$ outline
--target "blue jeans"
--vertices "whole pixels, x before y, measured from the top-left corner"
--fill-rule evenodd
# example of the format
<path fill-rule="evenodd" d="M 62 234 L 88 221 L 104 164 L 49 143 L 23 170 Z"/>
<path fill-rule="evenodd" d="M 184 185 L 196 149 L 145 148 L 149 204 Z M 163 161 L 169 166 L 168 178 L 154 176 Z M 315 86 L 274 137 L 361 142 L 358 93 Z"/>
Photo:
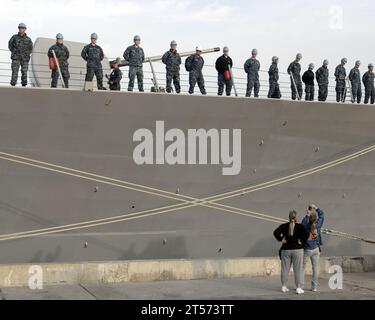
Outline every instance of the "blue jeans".
<path fill-rule="evenodd" d="M 309 250 L 304 249 L 303 268 L 305 274 L 305 269 L 308 261 L 309 259 L 311 260 L 312 268 L 312 277 L 311 288 L 315 290 L 318 286 L 318 279 L 319 265 L 319 261 L 320 253 L 319 248 L 315 248 L 317 249 Z M 304 283 L 304 278 L 303 280 L 303 285 Z"/>

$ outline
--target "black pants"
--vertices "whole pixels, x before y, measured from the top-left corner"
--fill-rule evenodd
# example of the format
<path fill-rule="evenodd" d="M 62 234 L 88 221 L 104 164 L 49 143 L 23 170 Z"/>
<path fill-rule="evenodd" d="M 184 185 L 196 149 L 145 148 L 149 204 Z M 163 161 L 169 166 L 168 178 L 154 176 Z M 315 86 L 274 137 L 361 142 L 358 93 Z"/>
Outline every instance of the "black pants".
<path fill-rule="evenodd" d="M 111 91 L 119 91 L 121 90 L 121 86 L 120 83 L 116 83 L 118 82 L 111 84 L 110 83 L 109 87 Z"/>
<path fill-rule="evenodd" d="M 101 68 L 97 68 L 87 67 L 87 71 L 85 81 L 92 81 L 95 74 L 97 81 L 97 86 L 99 90 L 103 89 L 103 71 Z"/>

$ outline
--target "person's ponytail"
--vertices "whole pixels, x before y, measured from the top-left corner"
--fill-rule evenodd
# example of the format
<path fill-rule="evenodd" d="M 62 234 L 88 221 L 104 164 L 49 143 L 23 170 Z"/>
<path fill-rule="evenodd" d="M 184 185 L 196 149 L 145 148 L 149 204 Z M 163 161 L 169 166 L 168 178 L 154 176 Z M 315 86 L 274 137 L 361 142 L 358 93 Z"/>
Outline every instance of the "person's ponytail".
<path fill-rule="evenodd" d="M 317 216 L 316 212 L 312 212 L 309 217 L 309 221 L 311 225 L 310 229 L 311 237 L 313 240 L 317 239 L 318 235 L 317 220 L 318 217 Z"/>

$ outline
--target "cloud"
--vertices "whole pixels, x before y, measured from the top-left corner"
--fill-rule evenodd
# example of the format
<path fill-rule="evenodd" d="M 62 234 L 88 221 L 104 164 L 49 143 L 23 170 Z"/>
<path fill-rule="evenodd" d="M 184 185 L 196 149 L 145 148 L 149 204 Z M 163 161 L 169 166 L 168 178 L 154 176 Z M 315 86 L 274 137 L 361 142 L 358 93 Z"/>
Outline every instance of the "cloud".
<path fill-rule="evenodd" d="M 56 2 L 37 0 L 32 1 L 22 0 L 13 0 L 11 1 L 1 1 L 1 3 L 6 2 L 6 5 L 2 6 L 2 15 L 15 17 L 12 19 L 16 20 L 17 13 L 30 19 L 53 20 L 57 23 L 62 24 L 69 19 L 73 19 L 82 18 L 91 20 L 96 19 L 100 19 L 114 17 L 125 17 L 142 11 L 142 5 L 136 2 L 124 1 L 105 0 L 101 1 L 97 0 L 72 0 Z"/>
<path fill-rule="evenodd" d="M 69 0 L 65 1 L 19 0 L 0 0 L 1 9 L 0 18 L 0 48 L 6 48 L 10 36 L 16 32 L 16 26 L 21 20 L 29 26 L 28 32 L 33 40 L 37 37 L 52 37 L 58 32 L 64 33 L 65 38 L 73 41 L 86 42 L 91 32 L 98 32 L 99 41 L 109 56 L 116 57 L 131 43 L 134 33 L 142 36 L 145 52 L 149 55 L 157 55 L 163 53 L 172 39 L 178 40 L 180 50 L 191 50 L 198 43 L 205 47 L 229 45 L 236 66 L 241 66 L 253 47 L 259 48 L 259 56 L 263 68 L 267 67 L 273 54 L 280 56 L 281 65 L 279 69 L 285 69 L 288 62 L 300 50 L 304 55 L 303 63 L 314 62 L 319 65 L 323 58 L 328 58 L 333 64 L 343 55 L 347 55 L 350 60 L 357 58 L 364 61 L 374 60 L 373 55 L 375 48 L 372 38 L 373 23 L 371 14 L 375 8 L 375 2 L 368 0 L 357 1 L 321 0 L 303 4 L 296 0 L 285 1 L 273 0 L 252 1 L 246 0 L 231 1 L 223 0 L 124 0 Z M 344 15 L 344 30 L 329 30 L 330 6 L 338 4 L 342 6 Z M 216 55 L 208 55 L 204 58 L 208 62 L 215 59 Z"/>

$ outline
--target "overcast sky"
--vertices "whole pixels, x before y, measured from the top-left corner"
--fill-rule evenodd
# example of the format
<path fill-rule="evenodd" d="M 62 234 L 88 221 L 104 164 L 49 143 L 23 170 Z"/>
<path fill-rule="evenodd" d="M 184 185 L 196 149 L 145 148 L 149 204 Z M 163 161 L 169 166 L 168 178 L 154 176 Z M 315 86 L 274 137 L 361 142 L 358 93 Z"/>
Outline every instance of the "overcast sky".
<path fill-rule="evenodd" d="M 66 1 L 16 0 L 0 0 L 1 5 L 0 20 L 0 48 L 7 48 L 7 43 L 11 35 L 17 32 L 17 24 L 22 21 L 28 25 L 28 33 L 34 41 L 38 37 L 54 37 L 59 32 L 63 33 L 66 39 L 74 41 L 88 42 L 90 33 L 95 32 L 99 34 L 99 43 L 110 57 L 121 56 L 127 45 L 131 44 L 133 35 L 138 34 L 142 37 L 142 44 L 147 55 L 157 55 L 164 52 L 173 38 L 178 42 L 180 51 L 193 50 L 198 43 L 205 48 L 228 45 L 236 66 L 242 67 L 245 60 L 253 47 L 258 48 L 262 69 L 268 69 L 272 55 L 280 56 L 281 69 L 285 69 L 298 51 L 303 54 L 302 66 L 304 70 L 311 61 L 319 66 L 324 58 L 328 58 L 333 68 L 344 55 L 348 58 L 350 67 L 359 59 L 366 65 L 371 61 L 375 62 L 374 28 L 375 0 L 348 0 L 338 1 L 324 0 L 306 1 L 296 0 L 228 1 L 183 0 L 179 1 L 167 0 L 126 1 L 114 0 L 70 0 Z M 214 54 L 209 57 L 205 55 L 206 62 L 211 63 L 218 55 Z"/>

